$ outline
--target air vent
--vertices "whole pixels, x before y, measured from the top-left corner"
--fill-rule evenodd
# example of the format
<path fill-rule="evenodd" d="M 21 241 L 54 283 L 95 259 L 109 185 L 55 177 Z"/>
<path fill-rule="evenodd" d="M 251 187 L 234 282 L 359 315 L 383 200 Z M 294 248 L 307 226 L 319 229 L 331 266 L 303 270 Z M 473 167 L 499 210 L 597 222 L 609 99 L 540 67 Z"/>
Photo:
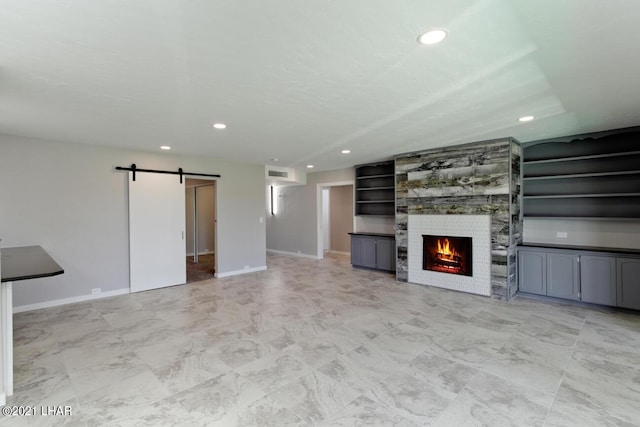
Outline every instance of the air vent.
<path fill-rule="evenodd" d="M 306 171 L 301 172 L 296 170 L 295 168 L 285 167 L 270 165 L 265 165 L 265 181 L 267 185 L 274 185 L 278 186 L 289 185 L 298 185 L 306 183 Z"/>
<path fill-rule="evenodd" d="M 287 171 L 283 171 L 269 170 L 268 172 L 268 176 L 271 177 L 275 177 L 288 178 L 289 173 Z"/>

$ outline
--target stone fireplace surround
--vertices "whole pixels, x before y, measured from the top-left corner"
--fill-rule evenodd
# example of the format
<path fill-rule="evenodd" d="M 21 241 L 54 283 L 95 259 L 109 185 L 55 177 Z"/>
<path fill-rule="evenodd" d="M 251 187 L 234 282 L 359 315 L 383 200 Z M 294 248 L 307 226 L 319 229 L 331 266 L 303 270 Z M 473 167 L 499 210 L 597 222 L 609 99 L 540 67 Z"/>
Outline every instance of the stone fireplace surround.
<path fill-rule="evenodd" d="M 490 236 L 491 220 L 490 215 L 409 215 L 408 222 L 408 282 L 433 286 L 487 296 L 491 296 L 491 240 Z M 473 241 L 472 252 L 473 275 L 471 277 L 424 270 L 423 265 L 423 234 L 471 237 Z"/>
<path fill-rule="evenodd" d="M 490 217 L 490 298 L 509 300 L 517 290 L 516 265 L 516 246 L 522 242 L 521 184 L 521 148 L 518 142 L 511 138 L 500 139 L 409 153 L 396 156 L 395 163 L 396 187 L 396 207 L 395 224 L 397 253 L 396 279 L 401 282 L 409 282 L 409 260 L 413 255 L 409 248 L 409 235 L 408 224 L 410 216 L 451 215 L 478 215 Z M 482 294 L 486 295 L 486 282 L 482 287 Z M 422 252 L 420 245 L 419 257 Z"/>

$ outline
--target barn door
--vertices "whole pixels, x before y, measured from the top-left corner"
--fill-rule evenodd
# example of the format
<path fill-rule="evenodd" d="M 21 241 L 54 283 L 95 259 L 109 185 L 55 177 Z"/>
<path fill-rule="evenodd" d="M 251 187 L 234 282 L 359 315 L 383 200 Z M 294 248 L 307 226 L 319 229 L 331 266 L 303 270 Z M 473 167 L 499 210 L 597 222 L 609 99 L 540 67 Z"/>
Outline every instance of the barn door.
<path fill-rule="evenodd" d="M 186 254 L 184 238 L 185 224 L 185 188 L 177 176 L 151 173 L 136 173 L 135 182 L 129 171 L 129 223 L 130 245 L 130 292 L 138 292 L 186 283 Z"/>

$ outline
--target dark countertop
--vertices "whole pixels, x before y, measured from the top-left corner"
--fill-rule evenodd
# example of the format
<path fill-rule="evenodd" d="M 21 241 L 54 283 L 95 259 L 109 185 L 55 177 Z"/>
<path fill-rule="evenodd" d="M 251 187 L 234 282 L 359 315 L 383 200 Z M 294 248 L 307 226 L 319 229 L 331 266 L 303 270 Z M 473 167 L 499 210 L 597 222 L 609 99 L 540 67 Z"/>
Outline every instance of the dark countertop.
<path fill-rule="evenodd" d="M 640 255 L 640 249 L 617 248 L 603 247 L 590 246 L 568 245 L 551 244 L 535 243 L 523 243 L 517 246 L 521 247 L 544 248 L 576 250 L 600 252 L 619 253 L 636 254 Z"/>
<path fill-rule="evenodd" d="M 384 237 L 395 238 L 395 234 L 378 233 L 360 232 L 350 232 L 349 235 L 360 235 L 365 236 Z"/>
<path fill-rule="evenodd" d="M 1 258 L 1 282 L 10 282 L 59 275 L 65 272 L 49 255 L 41 246 L 25 246 L 23 247 L 0 248 Z"/>

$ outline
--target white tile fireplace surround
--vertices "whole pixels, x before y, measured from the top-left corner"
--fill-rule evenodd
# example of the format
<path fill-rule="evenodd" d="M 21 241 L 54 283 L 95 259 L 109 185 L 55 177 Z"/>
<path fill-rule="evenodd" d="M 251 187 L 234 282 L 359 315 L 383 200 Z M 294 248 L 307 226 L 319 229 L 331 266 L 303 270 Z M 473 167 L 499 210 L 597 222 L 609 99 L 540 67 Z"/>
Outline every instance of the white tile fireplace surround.
<path fill-rule="evenodd" d="M 408 282 L 487 296 L 491 296 L 491 215 L 408 215 Z M 472 237 L 472 277 L 432 271 L 423 270 L 423 235 L 433 235 L 457 237 Z"/>

